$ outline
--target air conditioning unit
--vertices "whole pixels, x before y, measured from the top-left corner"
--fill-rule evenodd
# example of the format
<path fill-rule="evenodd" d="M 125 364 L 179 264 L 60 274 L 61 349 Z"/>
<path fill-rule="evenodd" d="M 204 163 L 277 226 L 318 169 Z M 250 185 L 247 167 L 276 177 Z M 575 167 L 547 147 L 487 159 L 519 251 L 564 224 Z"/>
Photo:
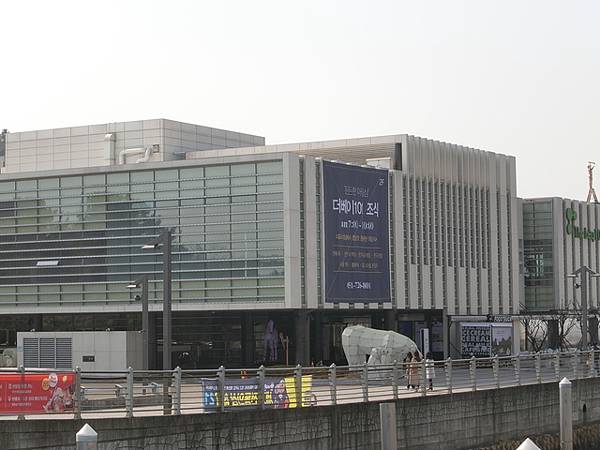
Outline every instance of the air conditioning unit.
<path fill-rule="evenodd" d="M 79 367 L 83 370 L 125 370 L 129 367 L 136 369 L 142 369 L 143 342 L 141 333 L 135 331 L 83 331 L 79 332 L 17 332 L 17 356 L 18 364 L 26 368 L 60 369 L 67 370 Z"/>

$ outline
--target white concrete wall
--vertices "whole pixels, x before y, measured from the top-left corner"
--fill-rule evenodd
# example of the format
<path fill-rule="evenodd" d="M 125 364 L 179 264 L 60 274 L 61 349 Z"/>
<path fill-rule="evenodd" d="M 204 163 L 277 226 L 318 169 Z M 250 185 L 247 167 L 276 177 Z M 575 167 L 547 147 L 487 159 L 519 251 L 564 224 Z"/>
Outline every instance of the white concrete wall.
<path fill-rule="evenodd" d="M 184 159 L 187 152 L 236 147 L 245 147 L 251 145 L 264 145 L 265 141 L 263 137 L 163 119 L 124 122 L 11 133 L 7 135 L 5 166 L 2 173 L 12 173 L 112 165 L 105 157 L 105 135 L 110 132 L 115 134 L 114 159 L 116 165 L 119 152 L 125 149 L 143 147 L 157 143 L 160 147 L 160 153 L 151 154 L 150 161 L 162 161 L 176 159 Z M 135 163 L 142 155 L 131 155 L 126 159 L 126 163 Z"/>
<path fill-rule="evenodd" d="M 512 157 L 405 135 L 389 137 L 390 141 L 400 141 L 403 146 L 403 171 L 393 171 L 392 183 L 395 195 L 390 206 L 394 211 L 394 247 L 392 254 L 395 264 L 395 297 L 389 307 L 404 309 L 447 309 L 450 315 L 515 314 L 519 312 L 520 289 L 518 238 L 519 226 L 519 209 L 516 194 L 515 159 Z M 343 146 L 337 142 L 338 147 L 326 146 L 325 151 L 343 161 Z M 364 149 L 363 158 L 371 156 L 364 142 L 345 142 L 350 148 L 354 143 Z M 304 176 L 306 181 L 315 179 L 312 166 L 306 167 L 312 174 Z M 377 307 L 363 304 L 353 306 L 358 309 Z M 380 152 L 382 142 L 377 142 L 375 152 Z M 261 148 L 252 148 L 252 154 L 260 153 Z M 339 304 L 340 309 L 351 308 L 346 304 Z M 301 153 L 300 146 L 289 151 Z M 312 152 L 318 151 L 315 145 L 310 147 Z M 324 308 L 335 307 L 325 303 Z M 310 196 L 304 200 L 310 204 Z M 271 147 L 265 147 L 266 154 Z"/>

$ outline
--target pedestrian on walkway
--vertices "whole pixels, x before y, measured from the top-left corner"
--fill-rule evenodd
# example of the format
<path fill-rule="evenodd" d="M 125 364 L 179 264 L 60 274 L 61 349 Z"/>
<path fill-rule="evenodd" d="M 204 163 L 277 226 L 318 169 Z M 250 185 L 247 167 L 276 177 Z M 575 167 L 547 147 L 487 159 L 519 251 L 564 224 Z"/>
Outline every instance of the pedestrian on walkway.
<path fill-rule="evenodd" d="M 411 362 L 410 366 L 412 382 L 413 387 L 418 391 L 420 387 L 421 377 L 422 377 L 421 368 L 421 364 L 422 358 L 420 353 L 417 349 L 413 356 L 412 362 Z"/>
<path fill-rule="evenodd" d="M 426 377 L 428 381 L 429 386 L 429 390 L 433 390 L 433 380 L 435 377 L 435 368 L 434 361 L 430 352 L 428 352 L 426 356 Z"/>
<path fill-rule="evenodd" d="M 413 383 L 412 374 L 411 370 L 412 366 L 413 355 L 412 352 L 409 352 L 404 360 L 406 373 L 407 385 L 407 390 L 408 390 L 414 387 Z"/>

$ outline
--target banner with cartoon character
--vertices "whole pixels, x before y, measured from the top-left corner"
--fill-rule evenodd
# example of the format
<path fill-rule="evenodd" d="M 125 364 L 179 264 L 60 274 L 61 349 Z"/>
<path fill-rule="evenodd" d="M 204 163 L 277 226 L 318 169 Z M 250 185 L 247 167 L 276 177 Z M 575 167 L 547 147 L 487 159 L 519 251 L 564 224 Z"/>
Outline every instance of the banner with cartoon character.
<path fill-rule="evenodd" d="M 259 407 L 259 389 L 257 377 L 243 379 L 225 379 L 223 398 L 224 409 L 228 410 L 241 408 L 252 409 Z M 264 395 L 265 407 L 269 409 L 275 409 L 294 408 L 298 406 L 299 399 L 296 398 L 295 377 L 282 377 L 280 378 L 265 378 L 264 385 Z M 220 409 L 221 401 L 219 394 L 218 383 L 217 379 L 202 379 L 203 391 L 203 404 L 205 409 Z M 302 406 L 310 406 L 310 392 L 312 385 L 312 376 L 302 376 L 301 384 Z"/>
<path fill-rule="evenodd" d="M 55 413 L 69 412 L 73 410 L 75 383 L 75 372 L 29 373 L 22 374 L 11 372 L 13 373 L 0 373 L 0 414 Z"/>

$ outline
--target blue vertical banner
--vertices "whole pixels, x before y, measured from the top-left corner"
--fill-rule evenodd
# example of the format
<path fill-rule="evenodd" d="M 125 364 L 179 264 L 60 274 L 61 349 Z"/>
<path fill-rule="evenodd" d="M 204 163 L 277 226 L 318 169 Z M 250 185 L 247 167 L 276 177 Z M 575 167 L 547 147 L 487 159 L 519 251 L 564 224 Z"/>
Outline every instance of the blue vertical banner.
<path fill-rule="evenodd" d="M 324 293 L 325 302 L 333 303 L 348 302 L 390 302 L 390 273 L 389 260 L 388 171 L 323 161 L 322 172 L 324 227 L 324 266 L 325 270 Z"/>

